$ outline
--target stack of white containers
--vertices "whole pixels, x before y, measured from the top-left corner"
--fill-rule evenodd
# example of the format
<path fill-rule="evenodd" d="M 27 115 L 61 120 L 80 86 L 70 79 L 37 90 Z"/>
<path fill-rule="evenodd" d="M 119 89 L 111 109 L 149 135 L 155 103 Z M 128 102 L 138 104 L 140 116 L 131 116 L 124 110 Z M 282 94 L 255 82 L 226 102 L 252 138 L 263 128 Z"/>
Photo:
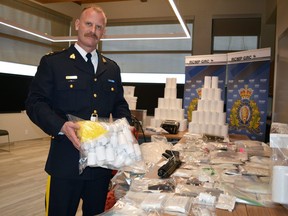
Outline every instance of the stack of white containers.
<path fill-rule="evenodd" d="M 138 97 L 134 97 L 135 86 L 123 86 L 124 90 L 124 97 L 126 100 L 129 106 L 129 109 L 132 110 L 136 110 L 137 98 Z"/>
<path fill-rule="evenodd" d="M 204 134 L 212 135 L 216 136 L 227 137 L 228 135 L 228 126 L 226 123 L 226 114 L 227 113 L 223 112 L 224 107 L 224 103 L 221 99 L 221 90 L 218 86 L 218 77 L 214 76 L 205 76 L 204 82 L 204 86 L 201 90 L 201 99 L 198 100 L 197 110 L 192 112 L 192 122 L 189 123 L 189 133 Z"/>
<path fill-rule="evenodd" d="M 166 81 L 164 93 L 164 98 L 158 98 L 158 104 L 157 108 L 154 109 L 154 118 L 151 119 L 150 125 L 153 127 L 160 127 L 161 123 L 165 120 L 174 120 L 180 123 L 179 130 L 179 131 L 183 131 L 187 129 L 187 121 L 184 117 L 184 109 L 182 109 L 182 99 L 178 99 L 177 96 L 177 87 L 176 78 L 166 78 Z"/>

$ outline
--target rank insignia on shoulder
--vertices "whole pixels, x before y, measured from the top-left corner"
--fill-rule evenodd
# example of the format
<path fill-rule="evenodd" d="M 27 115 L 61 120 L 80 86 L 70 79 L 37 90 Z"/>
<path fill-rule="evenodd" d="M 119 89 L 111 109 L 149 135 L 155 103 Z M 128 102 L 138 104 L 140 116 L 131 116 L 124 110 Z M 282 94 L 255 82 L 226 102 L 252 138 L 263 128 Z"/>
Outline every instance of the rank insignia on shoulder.
<path fill-rule="evenodd" d="M 105 63 L 108 61 L 103 57 L 102 56 L 102 61 Z"/>
<path fill-rule="evenodd" d="M 52 55 L 56 53 L 53 51 L 46 53 L 46 55 Z"/>
<path fill-rule="evenodd" d="M 63 50 L 59 51 L 52 51 L 46 54 L 48 56 L 55 55 L 63 52 Z"/>
<path fill-rule="evenodd" d="M 74 53 L 70 55 L 70 59 L 75 59 L 75 54 Z"/>

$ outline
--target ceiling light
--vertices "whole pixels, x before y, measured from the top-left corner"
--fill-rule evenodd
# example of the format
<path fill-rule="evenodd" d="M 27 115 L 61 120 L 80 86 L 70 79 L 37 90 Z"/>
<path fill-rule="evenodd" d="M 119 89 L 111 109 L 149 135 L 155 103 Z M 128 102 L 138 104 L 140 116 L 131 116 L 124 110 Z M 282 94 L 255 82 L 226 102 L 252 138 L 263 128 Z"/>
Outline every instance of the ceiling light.
<path fill-rule="evenodd" d="M 180 14 L 174 2 L 174 0 L 168 0 L 177 18 L 180 23 L 182 28 L 185 33 L 187 38 L 191 38 L 190 34 L 187 27 Z"/>
<path fill-rule="evenodd" d="M 24 29 L 26 28 L 22 27 L 21 26 L 11 22 L 4 19 L 0 18 L 0 24 L 1 24 L 10 28 L 12 28 L 19 31 L 35 36 L 39 38 L 53 42 L 53 41 L 47 34 L 47 36 L 44 34 L 39 32 L 38 34 L 36 31 L 32 30 Z"/>
<path fill-rule="evenodd" d="M 185 33 L 181 33 L 159 34 L 133 34 L 127 35 L 129 34 L 121 35 L 106 35 L 100 40 L 105 41 L 113 41 L 134 40 L 153 40 L 174 39 L 184 39 L 191 38 L 190 34 L 187 27 L 180 14 L 173 0 L 168 0 L 184 32 Z M 37 37 L 51 42 L 73 42 L 77 41 L 77 37 L 75 36 L 51 36 L 47 34 L 26 28 L 10 21 L 0 18 L 0 24 L 8 27 Z"/>

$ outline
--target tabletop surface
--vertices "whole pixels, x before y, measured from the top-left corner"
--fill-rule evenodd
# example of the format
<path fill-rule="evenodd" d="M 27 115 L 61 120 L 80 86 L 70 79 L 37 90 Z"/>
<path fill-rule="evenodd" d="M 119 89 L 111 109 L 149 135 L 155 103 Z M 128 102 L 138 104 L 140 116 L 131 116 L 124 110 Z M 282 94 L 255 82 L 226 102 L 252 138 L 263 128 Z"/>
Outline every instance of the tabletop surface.
<path fill-rule="evenodd" d="M 216 215 L 219 216 L 288 216 L 288 204 L 287 207 L 286 209 L 283 205 L 278 204 L 274 204 L 273 206 L 266 207 L 254 206 L 240 203 L 236 203 L 234 210 L 230 212 L 226 210 L 216 209 Z M 248 140 L 249 138 L 248 137 L 243 135 L 232 134 L 228 136 L 230 141 L 243 140 Z M 145 175 L 145 177 L 150 178 L 159 178 L 157 174 L 158 168 L 159 167 L 155 166 Z M 188 132 L 186 131 L 182 133 L 181 132 L 182 137 L 179 142 L 185 142 L 185 138 L 183 138 L 183 135 Z"/>

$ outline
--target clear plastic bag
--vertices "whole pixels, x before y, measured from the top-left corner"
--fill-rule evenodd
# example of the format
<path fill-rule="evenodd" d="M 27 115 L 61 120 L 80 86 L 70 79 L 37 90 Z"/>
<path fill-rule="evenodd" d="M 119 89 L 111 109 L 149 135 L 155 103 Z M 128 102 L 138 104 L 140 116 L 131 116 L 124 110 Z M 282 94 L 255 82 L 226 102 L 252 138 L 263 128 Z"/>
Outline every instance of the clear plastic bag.
<path fill-rule="evenodd" d="M 77 122 L 81 128 L 77 131 L 77 135 L 81 143 L 80 151 L 79 170 L 80 175 L 87 166 L 92 167 L 102 167 L 117 170 L 122 169 L 142 160 L 142 156 L 140 148 L 138 142 L 130 130 L 130 126 L 125 118 L 118 119 L 111 123 L 105 120 L 99 121 L 94 122 L 94 121 L 83 120 L 71 115 L 68 115 L 68 119 Z"/>
<path fill-rule="evenodd" d="M 165 202 L 163 206 L 163 208 L 164 212 L 169 214 L 170 213 L 173 215 L 189 215 L 190 209 L 192 203 L 192 199 L 190 197 L 186 196 L 170 195 Z"/>

